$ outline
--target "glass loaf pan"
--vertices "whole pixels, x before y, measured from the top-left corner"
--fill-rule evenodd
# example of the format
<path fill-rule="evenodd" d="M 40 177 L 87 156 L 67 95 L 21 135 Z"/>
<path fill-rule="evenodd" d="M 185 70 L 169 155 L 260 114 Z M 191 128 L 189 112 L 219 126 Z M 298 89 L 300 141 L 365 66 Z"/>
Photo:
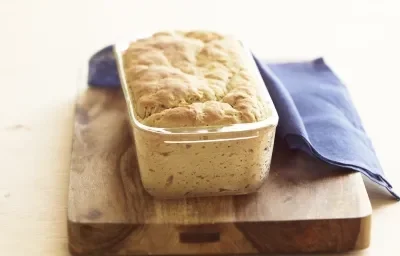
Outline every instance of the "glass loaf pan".
<path fill-rule="evenodd" d="M 159 128 L 147 126 L 138 121 L 134 107 L 133 100 L 129 92 L 124 70 L 123 59 L 124 52 L 129 46 L 130 42 L 116 44 L 114 50 L 123 91 L 127 105 L 134 142 L 136 149 L 142 185 L 148 193 L 155 197 L 162 198 L 173 198 L 246 194 L 256 192 L 268 176 L 273 149 L 275 133 L 278 120 L 278 115 L 249 49 L 240 41 L 247 56 L 248 67 L 258 81 L 259 94 L 269 107 L 270 117 L 260 122 L 223 126 L 183 128 Z"/>

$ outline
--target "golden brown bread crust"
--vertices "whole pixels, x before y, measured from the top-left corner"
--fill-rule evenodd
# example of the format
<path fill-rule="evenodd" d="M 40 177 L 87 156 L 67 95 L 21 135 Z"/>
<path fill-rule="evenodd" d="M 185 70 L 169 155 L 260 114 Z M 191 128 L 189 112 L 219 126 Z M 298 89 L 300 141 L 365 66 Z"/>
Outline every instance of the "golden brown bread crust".
<path fill-rule="evenodd" d="M 168 128 L 175 127 L 194 127 L 256 122 L 267 118 L 269 112 L 257 92 L 257 83 L 245 63 L 245 53 L 239 41 L 230 37 L 207 31 L 192 31 L 188 32 L 175 31 L 157 33 L 148 38 L 138 40 L 130 45 L 123 55 L 124 65 L 128 87 L 134 102 L 134 107 L 138 120 L 148 126 Z"/>

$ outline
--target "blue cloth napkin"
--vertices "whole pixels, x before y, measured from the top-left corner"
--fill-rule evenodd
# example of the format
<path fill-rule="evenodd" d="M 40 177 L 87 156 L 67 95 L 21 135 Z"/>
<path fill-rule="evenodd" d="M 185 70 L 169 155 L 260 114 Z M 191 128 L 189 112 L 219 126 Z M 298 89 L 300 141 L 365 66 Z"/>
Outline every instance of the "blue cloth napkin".
<path fill-rule="evenodd" d="M 361 172 L 377 184 L 386 188 L 395 199 L 400 200 L 400 198 L 392 189 L 384 174 L 370 140 L 363 127 L 362 123 L 346 88 L 343 84 L 321 58 L 310 61 L 293 63 L 268 63 L 254 57 L 260 72 L 277 110 L 279 117 L 279 123 L 277 129 L 277 135 L 283 138 L 291 149 L 302 150 L 311 156 L 319 159 L 328 164 Z M 120 82 L 117 68 L 113 53 L 113 45 L 106 47 L 93 55 L 89 62 L 89 70 L 88 85 L 95 87 L 120 87 Z"/>

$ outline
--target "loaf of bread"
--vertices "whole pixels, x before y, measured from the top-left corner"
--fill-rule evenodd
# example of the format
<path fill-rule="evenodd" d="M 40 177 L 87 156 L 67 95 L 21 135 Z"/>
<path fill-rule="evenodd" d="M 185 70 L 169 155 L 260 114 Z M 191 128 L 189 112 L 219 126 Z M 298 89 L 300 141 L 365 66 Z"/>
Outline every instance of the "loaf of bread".
<path fill-rule="evenodd" d="M 130 44 L 123 54 L 123 59 L 126 78 L 129 91 L 132 97 L 137 119 L 142 123 L 149 126 L 166 128 L 179 127 L 195 127 L 225 125 L 256 122 L 266 119 L 270 112 L 259 94 L 258 88 L 260 85 L 248 65 L 248 58 L 241 43 L 232 37 L 208 31 L 174 31 L 170 32 L 159 32 L 147 38 L 140 39 Z"/>

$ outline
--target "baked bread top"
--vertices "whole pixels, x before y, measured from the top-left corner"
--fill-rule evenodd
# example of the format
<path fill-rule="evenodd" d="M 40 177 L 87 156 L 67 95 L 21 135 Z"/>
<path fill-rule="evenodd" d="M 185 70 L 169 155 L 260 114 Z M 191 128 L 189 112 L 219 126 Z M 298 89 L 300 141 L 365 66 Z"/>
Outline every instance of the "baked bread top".
<path fill-rule="evenodd" d="M 198 127 L 257 122 L 267 118 L 270 112 L 259 94 L 257 81 L 247 64 L 246 58 L 248 58 L 240 42 L 231 37 L 208 31 L 174 31 L 170 32 L 159 32 L 147 38 L 138 40 L 130 44 L 123 54 L 123 59 L 128 89 L 132 97 L 137 119 L 142 123 L 148 126 L 167 128 L 178 127 Z"/>

